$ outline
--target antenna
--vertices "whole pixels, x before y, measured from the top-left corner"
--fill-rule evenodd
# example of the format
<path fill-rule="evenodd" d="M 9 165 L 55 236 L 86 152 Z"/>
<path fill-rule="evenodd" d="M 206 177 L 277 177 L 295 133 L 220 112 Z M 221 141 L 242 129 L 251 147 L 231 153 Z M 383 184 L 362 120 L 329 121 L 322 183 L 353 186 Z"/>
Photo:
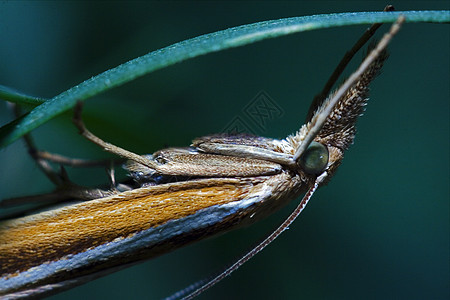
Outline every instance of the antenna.
<path fill-rule="evenodd" d="M 301 213 L 320 184 L 328 175 L 326 171 L 317 177 L 313 184 L 293 212 L 281 224 L 281 225 L 265 238 L 256 246 L 233 263 L 223 271 L 212 277 L 201 280 L 174 294 L 164 300 L 186 299 L 192 299 L 213 286 L 229 275 L 262 250 L 279 236 L 285 230 L 286 230 Z M 388 33 L 386 33 L 377 45 L 363 61 L 359 67 L 344 83 L 336 92 L 332 98 L 325 104 L 322 112 L 311 121 L 312 125 L 310 130 L 294 155 L 294 161 L 298 161 L 300 157 L 320 131 L 327 118 L 340 98 L 350 89 L 364 72 L 368 69 L 371 64 L 387 46 L 397 32 L 405 21 L 405 16 L 399 16 L 397 20 L 391 27 Z"/>

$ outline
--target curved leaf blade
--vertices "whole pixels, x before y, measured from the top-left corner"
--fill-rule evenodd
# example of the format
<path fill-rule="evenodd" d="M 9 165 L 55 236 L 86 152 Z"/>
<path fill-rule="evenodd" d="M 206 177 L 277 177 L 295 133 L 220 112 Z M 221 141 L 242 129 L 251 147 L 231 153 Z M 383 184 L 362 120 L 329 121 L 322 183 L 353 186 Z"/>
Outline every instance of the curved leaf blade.
<path fill-rule="evenodd" d="M 27 95 L 24 93 L 20 92 L 8 87 L 0 85 L 0 99 L 19 104 L 26 104 L 36 106 L 41 104 L 47 100 L 42 98 Z"/>
<path fill-rule="evenodd" d="M 82 101 L 144 75 L 185 60 L 206 54 L 253 43 L 262 40 L 315 29 L 361 24 L 381 23 L 394 22 L 400 14 L 406 15 L 407 22 L 422 22 L 445 23 L 450 22 L 450 11 L 404 11 L 402 12 L 366 12 L 331 14 L 297 17 L 255 23 L 232 28 L 204 35 L 174 44 L 170 46 L 154 51 L 125 63 L 89 79 L 43 103 L 34 109 L 19 121 L 16 120 L 0 128 L 0 147 L 8 145 L 49 120 L 73 107 L 77 101 Z"/>

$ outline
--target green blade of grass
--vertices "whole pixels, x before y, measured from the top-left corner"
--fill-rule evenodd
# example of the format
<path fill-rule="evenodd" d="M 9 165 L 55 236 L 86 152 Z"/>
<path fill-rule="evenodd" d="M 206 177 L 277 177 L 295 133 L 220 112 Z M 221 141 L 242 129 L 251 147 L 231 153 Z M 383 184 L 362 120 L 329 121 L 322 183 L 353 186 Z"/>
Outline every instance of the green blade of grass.
<path fill-rule="evenodd" d="M 0 85 L 0 99 L 19 104 L 26 104 L 36 106 L 41 104 L 47 100 L 42 98 L 27 95 L 23 93 L 10 88 L 5 86 Z"/>
<path fill-rule="evenodd" d="M 406 22 L 419 22 L 450 23 L 450 11 L 405 11 L 403 12 L 366 12 L 331 14 L 297 17 L 261 22 L 232 28 L 204 35 L 174 44 L 170 46 L 149 53 L 106 71 L 79 84 L 41 104 L 20 119 L 7 124 L 0 128 L 0 148 L 8 145 L 49 120 L 73 107 L 77 101 L 82 101 L 127 82 L 144 75 L 194 57 L 231 48 L 249 44 L 266 39 L 278 37 L 299 32 L 317 29 L 350 25 L 394 22 L 400 14 L 406 15 Z M 24 103 L 34 97 L 22 98 L 18 92 L 13 102 Z"/>

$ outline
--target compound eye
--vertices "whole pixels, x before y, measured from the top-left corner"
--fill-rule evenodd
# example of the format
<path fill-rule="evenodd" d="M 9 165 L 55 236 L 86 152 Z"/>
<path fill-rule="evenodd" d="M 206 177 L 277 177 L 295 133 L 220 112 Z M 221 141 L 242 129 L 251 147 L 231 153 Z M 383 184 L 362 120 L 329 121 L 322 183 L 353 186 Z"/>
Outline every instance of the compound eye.
<path fill-rule="evenodd" d="M 299 163 L 300 165 L 306 173 L 317 175 L 321 174 L 326 167 L 328 163 L 329 155 L 327 147 L 320 143 L 312 141 L 308 147 L 300 158 Z"/>

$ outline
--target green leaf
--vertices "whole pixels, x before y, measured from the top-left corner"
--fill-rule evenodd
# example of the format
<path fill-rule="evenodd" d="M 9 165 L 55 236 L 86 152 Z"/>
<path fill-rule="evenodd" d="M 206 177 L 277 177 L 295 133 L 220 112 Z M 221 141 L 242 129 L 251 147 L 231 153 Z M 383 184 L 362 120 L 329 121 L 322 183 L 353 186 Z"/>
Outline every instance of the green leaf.
<path fill-rule="evenodd" d="M 450 11 L 406 11 L 402 12 L 368 12 L 329 14 L 290 18 L 261 22 L 232 28 L 204 35 L 174 44 L 139 57 L 93 77 L 41 104 L 20 119 L 7 124 L 0 128 L 0 147 L 8 145 L 34 129 L 60 114 L 72 108 L 78 101 L 82 101 L 149 73 L 198 56 L 231 48 L 249 44 L 266 39 L 278 37 L 294 33 L 317 29 L 350 25 L 394 22 L 400 14 L 405 15 L 407 22 L 421 22 L 446 23 L 450 22 Z M 9 90 L 1 89 L 0 95 L 8 95 L 4 99 L 19 103 L 36 103 L 43 100 L 38 98 L 25 96 L 18 93 L 13 93 Z"/>
<path fill-rule="evenodd" d="M 27 95 L 25 94 L 5 86 L 0 85 L 0 99 L 19 104 L 26 104 L 36 106 L 41 104 L 47 100 L 42 98 Z"/>

